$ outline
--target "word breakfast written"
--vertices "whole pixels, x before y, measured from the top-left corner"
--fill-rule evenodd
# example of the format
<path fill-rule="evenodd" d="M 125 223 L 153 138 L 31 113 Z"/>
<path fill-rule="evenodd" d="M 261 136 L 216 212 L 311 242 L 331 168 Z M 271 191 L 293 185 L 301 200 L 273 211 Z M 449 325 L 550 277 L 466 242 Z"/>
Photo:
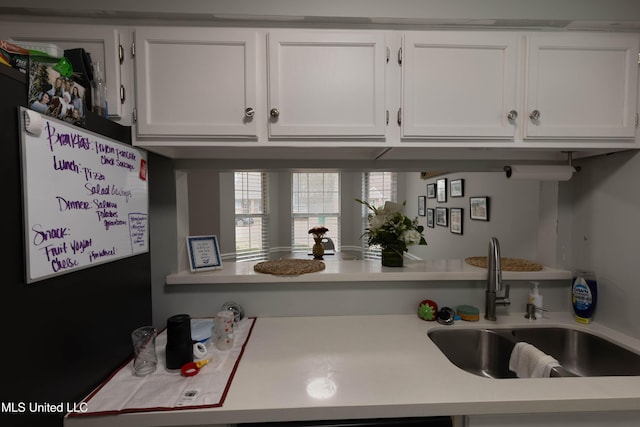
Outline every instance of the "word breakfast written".
<path fill-rule="evenodd" d="M 91 141 L 86 137 L 80 134 L 58 133 L 55 128 L 50 122 L 46 122 L 45 129 L 47 134 L 46 138 L 49 144 L 50 151 L 55 152 L 58 146 L 61 149 L 75 149 L 88 151 L 93 149 L 97 155 L 100 155 L 102 164 L 124 168 L 130 170 L 135 170 L 136 155 L 134 152 L 121 148 L 117 148 L 105 143 L 95 141 Z"/>

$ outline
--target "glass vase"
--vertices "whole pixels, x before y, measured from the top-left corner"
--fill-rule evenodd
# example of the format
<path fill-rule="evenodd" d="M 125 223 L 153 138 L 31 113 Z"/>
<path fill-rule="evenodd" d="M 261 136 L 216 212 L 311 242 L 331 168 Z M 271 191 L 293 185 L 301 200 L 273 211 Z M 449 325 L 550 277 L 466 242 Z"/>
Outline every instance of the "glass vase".
<path fill-rule="evenodd" d="M 403 267 L 403 252 L 401 247 L 397 246 L 390 245 L 383 248 L 381 252 L 381 258 L 382 266 L 391 267 Z"/>

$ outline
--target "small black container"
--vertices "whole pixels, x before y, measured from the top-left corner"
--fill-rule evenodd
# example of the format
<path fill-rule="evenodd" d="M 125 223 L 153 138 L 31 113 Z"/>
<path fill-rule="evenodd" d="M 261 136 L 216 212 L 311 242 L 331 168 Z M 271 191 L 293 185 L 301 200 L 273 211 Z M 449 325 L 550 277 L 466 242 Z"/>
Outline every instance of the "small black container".
<path fill-rule="evenodd" d="M 178 314 L 170 317 L 167 321 L 166 369 L 173 370 L 179 369 L 185 364 L 193 361 L 193 345 L 191 335 L 190 316 L 186 314 Z"/>

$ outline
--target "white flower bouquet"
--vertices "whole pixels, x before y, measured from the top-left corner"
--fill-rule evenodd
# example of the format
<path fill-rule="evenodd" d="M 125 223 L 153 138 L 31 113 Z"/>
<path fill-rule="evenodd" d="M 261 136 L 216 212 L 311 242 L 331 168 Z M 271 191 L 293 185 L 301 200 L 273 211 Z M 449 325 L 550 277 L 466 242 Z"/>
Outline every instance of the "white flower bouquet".
<path fill-rule="evenodd" d="M 402 253 L 407 251 L 409 245 L 426 245 L 427 243 L 423 235 L 424 227 L 418 223 L 418 218 L 411 219 L 404 215 L 404 209 L 406 202 L 401 204 L 387 201 L 383 207 L 376 208 L 367 202 L 360 199 L 354 199 L 358 202 L 364 205 L 372 212 L 368 214 L 368 226 L 362 237 L 366 236 L 369 246 L 378 245 L 383 249 L 393 249 Z"/>

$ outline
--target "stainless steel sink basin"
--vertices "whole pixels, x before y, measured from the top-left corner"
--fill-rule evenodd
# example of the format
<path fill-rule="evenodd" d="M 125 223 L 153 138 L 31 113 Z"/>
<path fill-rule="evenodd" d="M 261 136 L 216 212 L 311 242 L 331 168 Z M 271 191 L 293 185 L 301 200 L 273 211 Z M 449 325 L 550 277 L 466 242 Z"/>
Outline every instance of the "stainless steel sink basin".
<path fill-rule="evenodd" d="M 516 342 L 523 341 L 534 345 L 542 351 L 556 358 L 562 366 L 552 370 L 551 377 L 572 376 L 592 377 L 597 376 L 640 376 L 640 355 L 603 338 L 584 331 L 558 327 L 525 327 L 509 329 L 436 329 L 429 332 L 428 336 L 451 362 L 460 368 L 477 375 L 492 378 L 516 378 L 515 374 L 508 369 L 510 355 Z"/>
<path fill-rule="evenodd" d="M 516 328 L 512 333 L 516 340 L 528 342 L 541 350 L 557 359 L 564 369 L 578 376 L 633 376 L 640 375 L 640 355 L 626 349 L 604 338 L 581 331 L 565 328 Z"/>
<path fill-rule="evenodd" d="M 516 378 L 515 374 L 508 369 L 511 352 L 516 342 L 510 334 L 511 330 L 469 329 L 438 329 L 427 333 L 431 339 L 452 363 L 460 368 L 477 375 L 492 378 Z"/>

